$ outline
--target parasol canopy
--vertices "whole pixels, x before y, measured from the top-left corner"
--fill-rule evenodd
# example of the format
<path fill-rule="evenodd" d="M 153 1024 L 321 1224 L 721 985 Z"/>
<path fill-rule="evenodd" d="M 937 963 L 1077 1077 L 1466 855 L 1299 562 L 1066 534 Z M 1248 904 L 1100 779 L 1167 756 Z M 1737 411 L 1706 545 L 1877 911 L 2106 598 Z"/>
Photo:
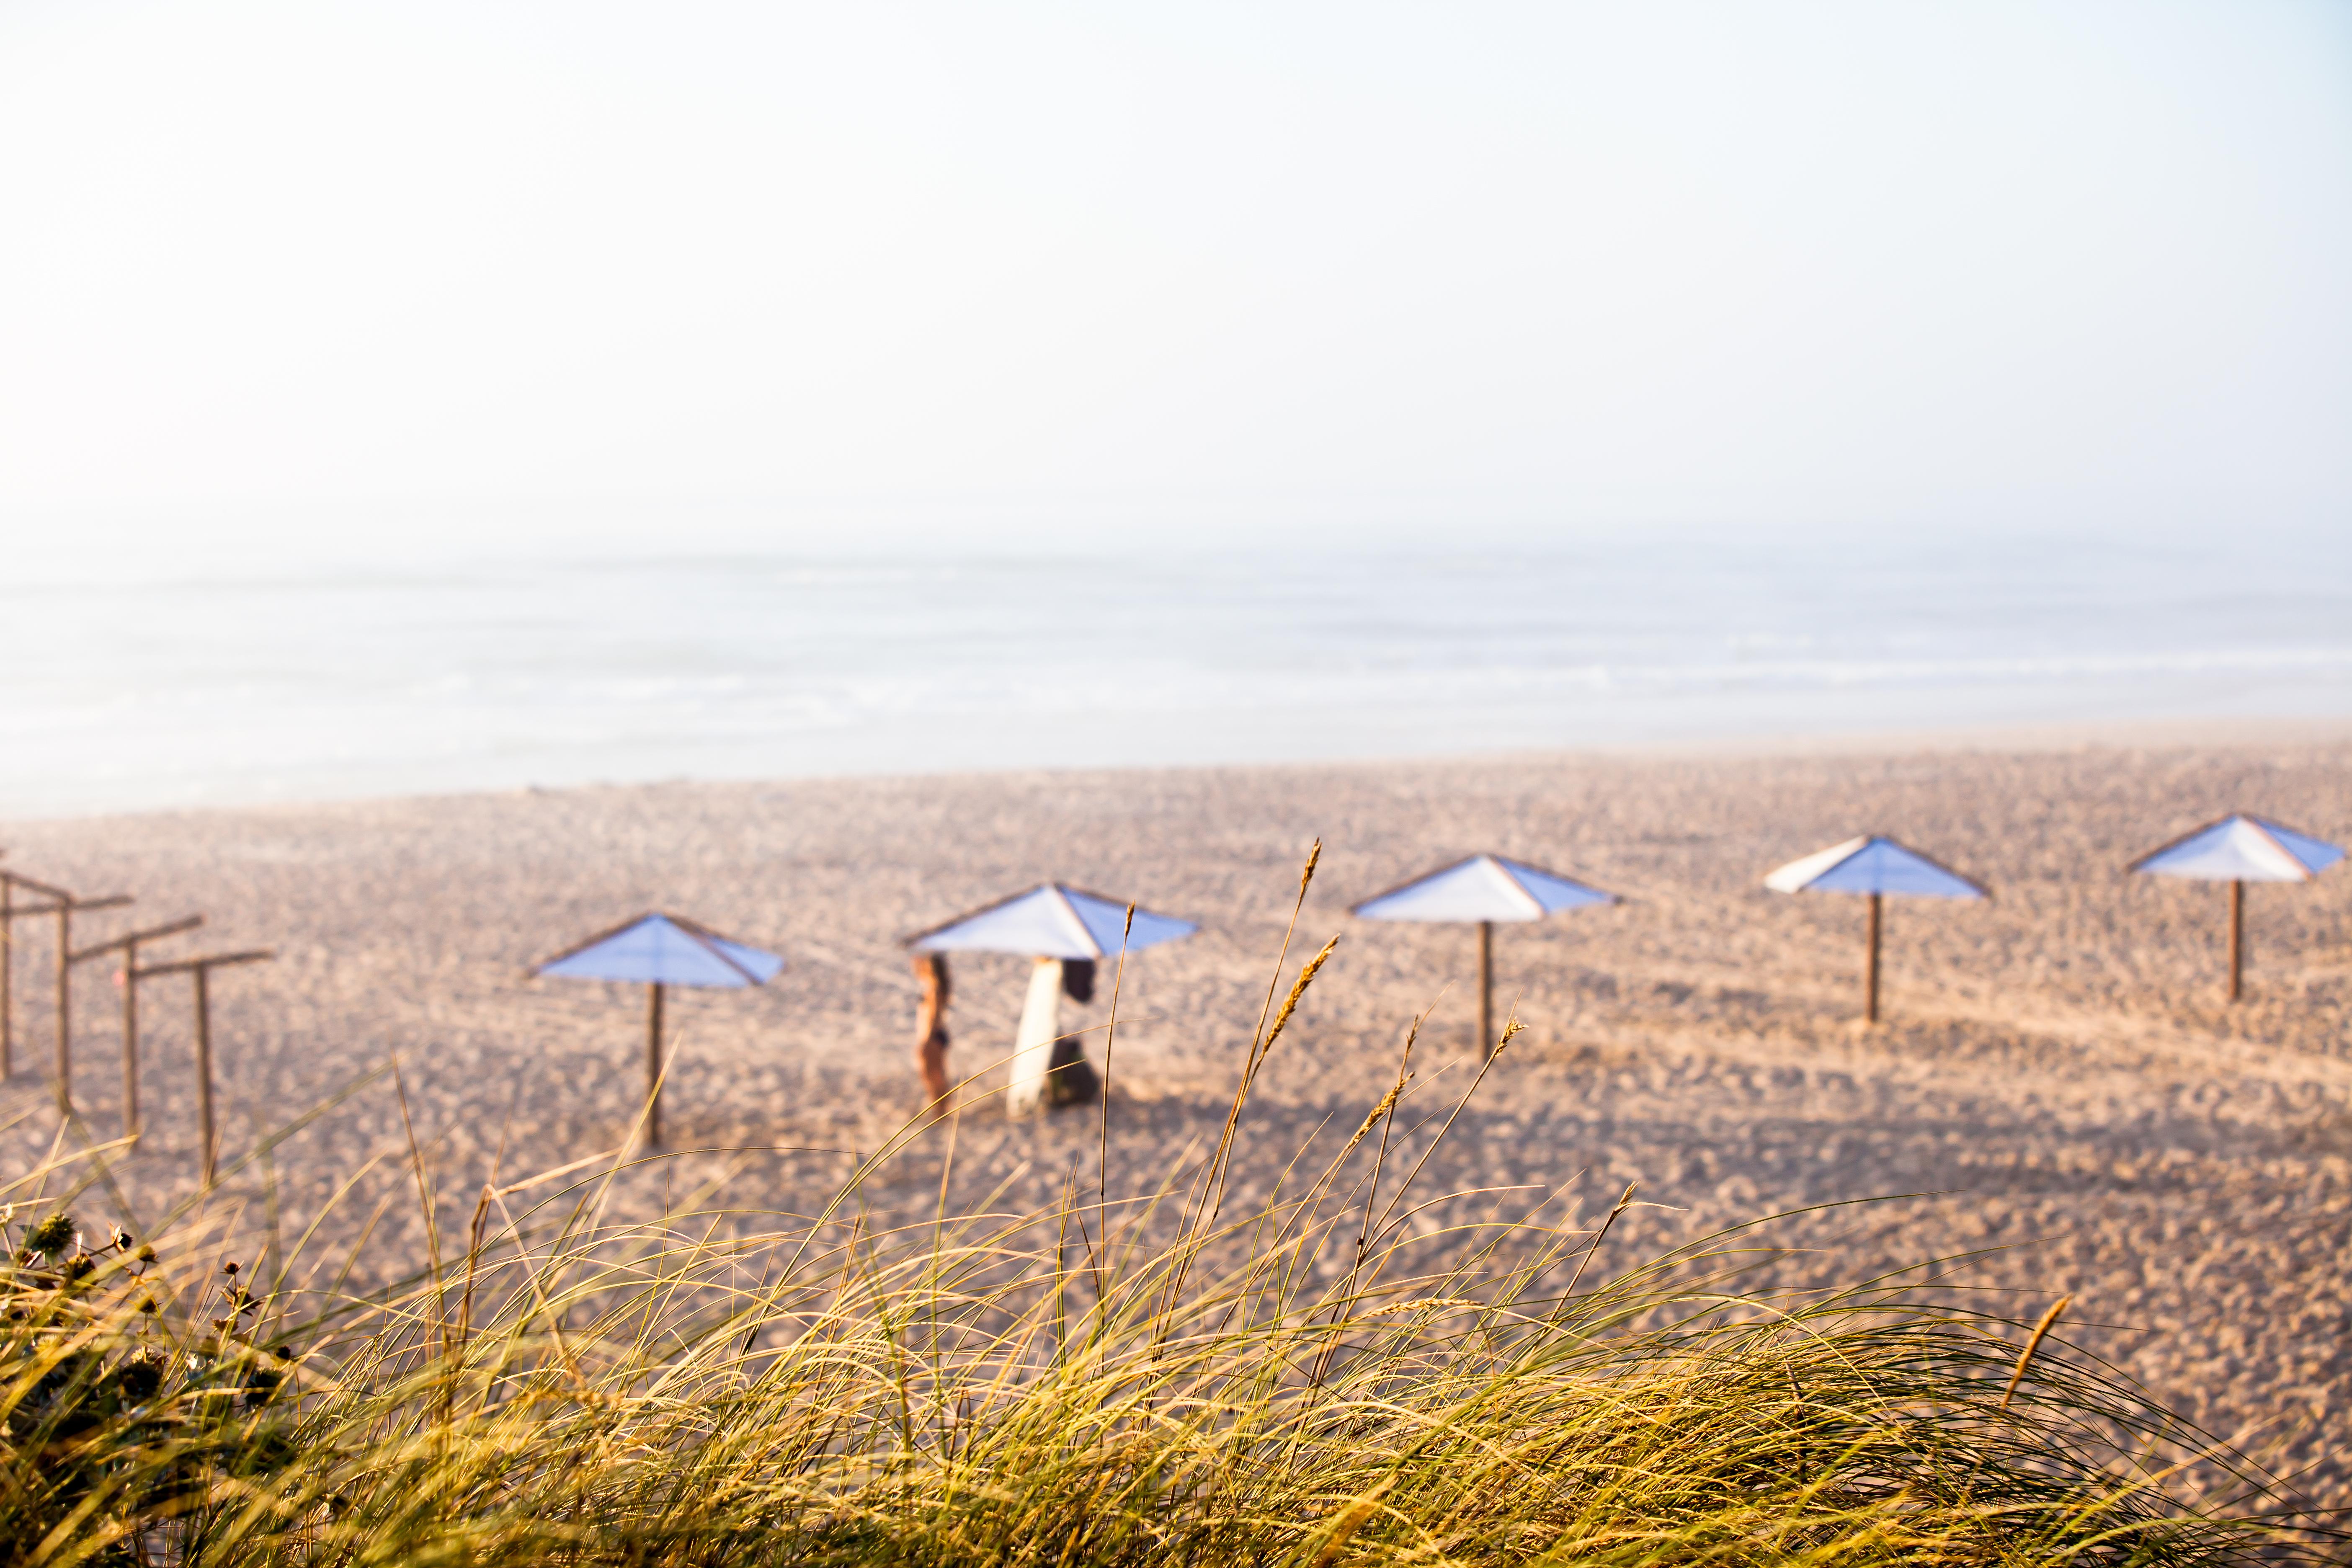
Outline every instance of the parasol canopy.
<path fill-rule="evenodd" d="M 1068 960 L 1099 960 L 1116 957 L 1122 948 L 1133 952 L 1194 934 L 1197 922 L 1136 909 L 1132 931 L 1125 935 L 1128 905 L 1062 883 L 1049 881 L 907 938 L 906 945 L 918 952 L 992 952 Z"/>
<path fill-rule="evenodd" d="M 535 965 L 534 975 L 646 984 L 738 988 L 765 984 L 784 967 L 782 956 L 726 939 L 689 919 L 654 911 Z"/>
<path fill-rule="evenodd" d="M 1470 856 L 1353 906 L 1350 912 L 1360 918 L 1389 921 L 1475 922 L 1479 929 L 1479 1038 L 1482 1056 L 1491 1055 L 1495 1043 L 1492 1011 L 1493 976 L 1492 945 L 1495 922 L 1530 922 L 1561 910 L 1616 902 L 1615 896 L 1561 875 L 1491 853 Z"/>
<path fill-rule="evenodd" d="M 1986 887 L 1888 837 L 1874 835 L 1857 837 L 1784 865 L 1766 877 L 1765 887 L 1782 893 L 1818 891 L 1974 900 L 1990 896 Z"/>
<path fill-rule="evenodd" d="M 734 989 L 762 985 L 783 969 L 782 956 L 730 940 L 685 917 L 657 911 L 648 913 L 586 941 L 532 967 L 533 975 L 647 984 L 649 991 L 647 1027 L 647 1142 L 657 1147 L 661 1142 L 659 1094 L 665 990 L 671 985 Z"/>
<path fill-rule="evenodd" d="M 1563 876 L 1493 854 L 1479 854 L 1461 860 L 1353 906 L 1351 912 L 1360 918 L 1388 921 L 1446 922 L 1532 921 L 1560 910 L 1614 902 L 1616 896 Z"/>
<path fill-rule="evenodd" d="M 2134 872 L 2201 880 L 2284 882 L 2306 881 L 2345 858 L 2344 848 L 2259 817 L 2240 814 L 2209 824 L 2141 858 L 2128 868 Z"/>

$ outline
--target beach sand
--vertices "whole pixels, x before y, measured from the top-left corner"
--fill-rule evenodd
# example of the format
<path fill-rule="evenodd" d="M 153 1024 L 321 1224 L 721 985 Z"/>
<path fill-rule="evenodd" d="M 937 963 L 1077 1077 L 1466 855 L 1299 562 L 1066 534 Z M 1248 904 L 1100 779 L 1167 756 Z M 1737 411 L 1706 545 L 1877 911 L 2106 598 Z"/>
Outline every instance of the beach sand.
<path fill-rule="evenodd" d="M 496 1156 L 508 1178 L 611 1150 L 634 1116 L 642 1080 L 642 990 L 526 979 L 525 965 L 645 909 L 670 909 L 788 956 L 787 973 L 764 991 L 678 994 L 667 1120 L 673 1148 L 786 1151 L 680 1157 L 668 1190 L 732 1169 L 728 1201 L 805 1212 L 868 1150 L 916 1108 L 912 979 L 897 938 L 1050 875 L 1203 922 L 1202 932 L 1129 966 L 1114 1066 L 1112 1187 L 1150 1185 L 1216 1132 L 1265 991 L 1308 843 L 1326 846 L 1292 963 L 1337 931 L 1340 948 L 1269 1066 L 1236 1165 L 1243 1202 L 1326 1120 L 1342 1138 L 1386 1087 L 1407 1020 L 1426 1007 L 1421 1115 L 1468 1079 L 1475 932 L 1350 921 L 1347 904 L 1463 854 L 1491 847 L 1619 890 L 1625 903 L 1497 931 L 1497 993 L 1528 1024 L 1420 1183 L 1424 1191 L 1520 1185 L 1597 1215 L 1632 1182 L 1647 1202 L 1607 1243 L 1615 1267 L 1711 1228 L 1805 1205 L 1917 1194 L 1799 1222 L 1805 1268 L 1830 1280 L 1982 1250 L 1953 1280 L 2023 1319 L 2073 1291 L 2068 1330 L 2189 1417 L 2262 1453 L 2322 1500 L 2352 1504 L 2352 870 L 2249 892 L 2249 998 L 2221 1001 L 2225 890 L 2120 875 L 2134 856 L 2212 816 L 2244 808 L 2338 840 L 2352 833 L 2352 742 L 2284 733 L 2202 748 L 2179 743 L 1841 749 L 1809 755 L 1537 756 L 1454 763 L 622 787 L 18 824 L 0 829 L 12 868 L 88 893 L 134 892 L 136 909 L 84 917 L 80 940 L 202 910 L 209 925 L 156 955 L 271 945 L 276 962 L 220 975 L 214 1001 L 226 1156 L 395 1056 L 455 1232 Z M 1862 900 L 1767 894 L 1766 870 L 1862 831 L 1885 831 L 1993 885 L 1990 905 L 1889 902 L 1883 1026 L 1859 1029 Z M 272 1195 L 289 1236 L 364 1159 L 405 1148 L 392 1086 L 373 1083 L 226 1184 L 254 1226 Z M 186 985 L 143 989 L 148 1142 L 121 1175 L 133 1204 L 152 1213 L 194 1183 L 195 1120 Z M 1015 1126 L 986 1101 L 963 1118 L 954 1185 L 961 1203 L 1012 1177 L 1011 1203 L 1048 1202 L 1076 1164 L 1091 1181 L 1094 1114 Z M 21 1172 L 49 1145 L 49 921 L 19 921 L 14 1123 L 0 1158 Z M 976 1072 L 1010 1045 L 1027 964 L 1016 958 L 957 958 L 952 1070 Z M 94 1136 L 118 1128 L 117 1000 L 95 963 L 77 972 L 77 1097 Z M 929 1204 L 940 1173 L 935 1139 L 883 1174 L 875 1203 Z M 421 1255 L 422 1222 L 396 1200 L 368 1243 L 371 1276 Z M 344 1247 L 403 1175 L 386 1167 L 322 1231 L 317 1247 Z"/>

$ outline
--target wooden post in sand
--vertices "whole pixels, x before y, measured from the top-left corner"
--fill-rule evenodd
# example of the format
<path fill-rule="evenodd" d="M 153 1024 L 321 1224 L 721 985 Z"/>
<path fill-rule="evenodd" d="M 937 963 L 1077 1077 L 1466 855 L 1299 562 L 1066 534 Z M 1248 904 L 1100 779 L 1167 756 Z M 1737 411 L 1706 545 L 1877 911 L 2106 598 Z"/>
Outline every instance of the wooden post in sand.
<path fill-rule="evenodd" d="M 2241 1001 L 2243 951 L 2243 918 L 2244 883 L 2242 879 L 2233 879 L 2230 884 L 2230 906 L 2228 947 L 2229 969 L 2228 1001 L 2234 1003 Z"/>
<path fill-rule="evenodd" d="M 215 1184 L 217 1143 L 215 1133 L 212 1074 L 208 974 L 212 969 L 273 959 L 272 950 L 253 950 L 231 953 L 208 955 L 127 970 L 126 986 L 141 979 L 184 972 L 192 976 L 198 1078 L 200 1128 L 200 1162 L 204 1185 L 208 1189 Z"/>
<path fill-rule="evenodd" d="M 198 913 L 164 925 L 121 935 L 70 954 L 69 963 L 79 963 L 114 951 L 123 953 L 120 980 L 122 990 L 122 1124 L 124 1135 L 135 1144 L 142 1130 L 138 1101 L 138 1023 L 136 1000 L 139 943 L 184 932 L 202 924 L 205 917 Z"/>
<path fill-rule="evenodd" d="M 648 1026 L 646 1055 L 647 1086 L 646 1137 L 649 1147 L 658 1149 L 662 1142 L 659 1097 L 662 1068 L 662 1037 L 665 985 L 655 982 L 649 987 Z"/>
<path fill-rule="evenodd" d="M 13 1076 L 13 928 L 15 920 L 52 914 L 58 900 L 71 898 L 61 890 L 8 871 L 0 871 L 0 1077 Z M 47 901 L 24 905 L 15 903 L 14 893 L 19 886 L 39 895 Z"/>
<path fill-rule="evenodd" d="M 1478 958 L 1480 997 L 1479 1016 L 1479 1043 L 1482 1061 L 1492 1058 L 1495 1042 L 1492 1017 L 1493 961 L 1493 921 L 1482 920 L 1478 924 Z"/>
<path fill-rule="evenodd" d="M 58 921 L 55 976 L 56 1026 L 56 1093 L 61 1113 L 71 1115 L 70 1078 L 70 1030 L 71 920 L 74 913 L 122 907 L 134 901 L 126 894 L 89 900 L 79 899 L 65 889 L 11 873 L 0 873 L 12 884 L 25 886 L 50 900 L 46 904 L 21 910 L 9 908 L 10 920 L 17 914 L 54 914 Z"/>
<path fill-rule="evenodd" d="M 69 898 L 56 904 L 57 926 L 55 965 L 55 1030 L 56 1039 L 55 1089 L 61 1113 L 69 1115 L 72 1109 L 70 1089 L 71 1060 L 70 1052 L 70 956 L 72 902 Z"/>
<path fill-rule="evenodd" d="M 5 872 L 0 872 L 0 1080 L 13 1076 L 13 922 L 16 913 L 13 901 L 14 881 Z"/>
<path fill-rule="evenodd" d="M 71 1054 L 70 975 L 71 972 L 71 920 L 74 912 L 127 906 L 134 900 L 128 895 L 121 895 L 86 900 L 68 897 L 56 906 L 58 922 L 56 965 L 56 1055 L 57 1095 L 61 1112 L 69 1115 L 72 1110 L 70 1090 Z"/>
<path fill-rule="evenodd" d="M 1865 1023 L 1875 1025 L 1879 1017 L 1880 967 L 1883 909 L 1883 894 L 1873 891 L 1869 896 L 1868 929 L 1865 986 Z"/>

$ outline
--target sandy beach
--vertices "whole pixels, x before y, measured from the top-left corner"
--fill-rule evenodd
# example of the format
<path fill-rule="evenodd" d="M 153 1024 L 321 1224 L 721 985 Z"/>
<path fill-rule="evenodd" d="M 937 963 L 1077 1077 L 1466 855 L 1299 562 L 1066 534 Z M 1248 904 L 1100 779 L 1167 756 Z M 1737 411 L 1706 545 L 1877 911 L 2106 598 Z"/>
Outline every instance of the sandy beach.
<path fill-rule="evenodd" d="M 1466 1081 L 1475 1005 L 1473 931 L 1352 922 L 1347 904 L 1465 853 L 1492 848 L 1598 883 L 1626 901 L 1497 933 L 1496 989 L 1528 1026 L 1422 1181 L 1430 1191 L 1517 1185 L 1597 1214 L 1631 1182 L 1649 1203 L 1609 1243 L 1620 1264 L 1721 1225 L 1832 1200 L 1900 1198 L 1781 1227 L 1819 1250 L 1785 1265 L 1834 1280 L 1976 1252 L 1953 1282 L 2023 1318 L 2071 1291 L 2070 1332 L 2210 1430 L 2242 1442 L 2321 1500 L 2352 1504 L 2352 871 L 2250 891 L 2248 999 L 2222 1003 L 2223 890 L 2122 876 L 2132 857 L 2209 818 L 2243 808 L 2338 841 L 2352 832 L 2352 739 L 2238 731 L 2229 742 L 1857 748 L 1804 755 L 1541 756 L 1454 763 L 619 787 L 9 824 L 8 866 L 87 894 L 135 893 L 136 908 L 84 917 L 79 941 L 201 910 L 209 924 L 156 956 L 269 945 L 276 962 L 220 975 L 214 989 L 225 1157 L 395 1057 L 454 1227 L 496 1158 L 509 1178 L 614 1148 L 641 1088 L 642 992 L 528 979 L 526 965 L 645 909 L 670 909 L 787 956 L 785 974 L 762 991 L 678 995 L 669 1132 L 672 1189 L 728 1173 L 730 1202 L 803 1211 L 915 1109 L 914 982 L 897 938 L 1049 875 L 1203 922 L 1199 936 L 1138 958 L 1127 973 L 1114 1073 L 1111 1185 L 1157 1182 L 1222 1121 L 1311 839 L 1326 846 L 1298 938 L 1341 944 L 1270 1067 L 1240 1158 L 1240 1188 L 1256 1192 L 1327 1119 L 1344 1135 L 1386 1086 L 1405 1023 L 1426 1007 L 1424 1110 Z M 1759 879 L 1780 862 L 1863 831 L 1888 832 L 1993 886 L 1990 905 L 1890 904 L 1882 1026 L 1859 1028 L 1862 902 L 1768 894 Z M 347 1173 L 404 1144 L 392 1086 L 372 1084 L 228 1181 L 224 1198 L 295 1235 Z M 154 1213 L 194 1184 L 196 1123 L 185 984 L 143 990 L 146 1144 L 120 1174 L 135 1210 Z M 1016 1125 L 984 1100 L 963 1118 L 954 1191 L 1044 1202 L 1095 1145 L 1092 1112 Z M 49 921 L 20 921 L 7 1168 L 22 1172 L 51 1144 Z M 952 1070 L 977 1073 L 1009 1047 L 1027 966 L 1013 957 L 956 960 Z M 92 1136 L 118 1131 L 118 1003 L 96 963 L 77 971 L 75 1087 Z M 423 1230 L 413 1204 L 392 1203 L 368 1245 L 376 1274 L 415 1257 Z M 940 1163 L 927 1141 L 877 1184 L 877 1205 L 935 1199 Z M 322 1230 L 315 1247 L 346 1246 L 402 1177 L 384 1168 Z M 1072 1026 L 1107 1016 L 1108 984 Z"/>

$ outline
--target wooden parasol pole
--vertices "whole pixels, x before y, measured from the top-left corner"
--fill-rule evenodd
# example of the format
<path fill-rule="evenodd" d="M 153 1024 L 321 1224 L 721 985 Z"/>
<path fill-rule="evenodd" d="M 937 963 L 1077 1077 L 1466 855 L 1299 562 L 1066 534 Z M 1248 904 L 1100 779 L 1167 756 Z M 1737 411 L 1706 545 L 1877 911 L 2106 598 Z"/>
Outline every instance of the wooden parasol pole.
<path fill-rule="evenodd" d="M 662 1033 L 665 986 L 657 982 L 649 985 L 647 1054 L 646 1058 L 648 1098 L 646 1123 L 648 1147 L 659 1149 L 662 1142 L 659 1097 L 662 1065 Z"/>
<path fill-rule="evenodd" d="M 1493 921 L 1481 921 L 1479 924 L 1478 955 L 1480 995 L 1479 1022 L 1479 1043 L 1482 1060 L 1490 1059 L 1494 1047 L 1492 1015 L 1493 964 L 1492 960 Z"/>
<path fill-rule="evenodd" d="M 1865 1022 L 1874 1025 L 1879 1019 L 1880 962 L 1882 936 L 1883 894 L 1874 891 L 1869 896 L 1867 951 L 1865 983 Z"/>
<path fill-rule="evenodd" d="M 2241 1000 L 2243 950 L 2243 904 L 2244 884 L 2242 879 L 2233 879 L 2230 885 L 2229 936 L 2228 942 L 2229 968 L 2228 1000 L 2234 1004 Z"/>

